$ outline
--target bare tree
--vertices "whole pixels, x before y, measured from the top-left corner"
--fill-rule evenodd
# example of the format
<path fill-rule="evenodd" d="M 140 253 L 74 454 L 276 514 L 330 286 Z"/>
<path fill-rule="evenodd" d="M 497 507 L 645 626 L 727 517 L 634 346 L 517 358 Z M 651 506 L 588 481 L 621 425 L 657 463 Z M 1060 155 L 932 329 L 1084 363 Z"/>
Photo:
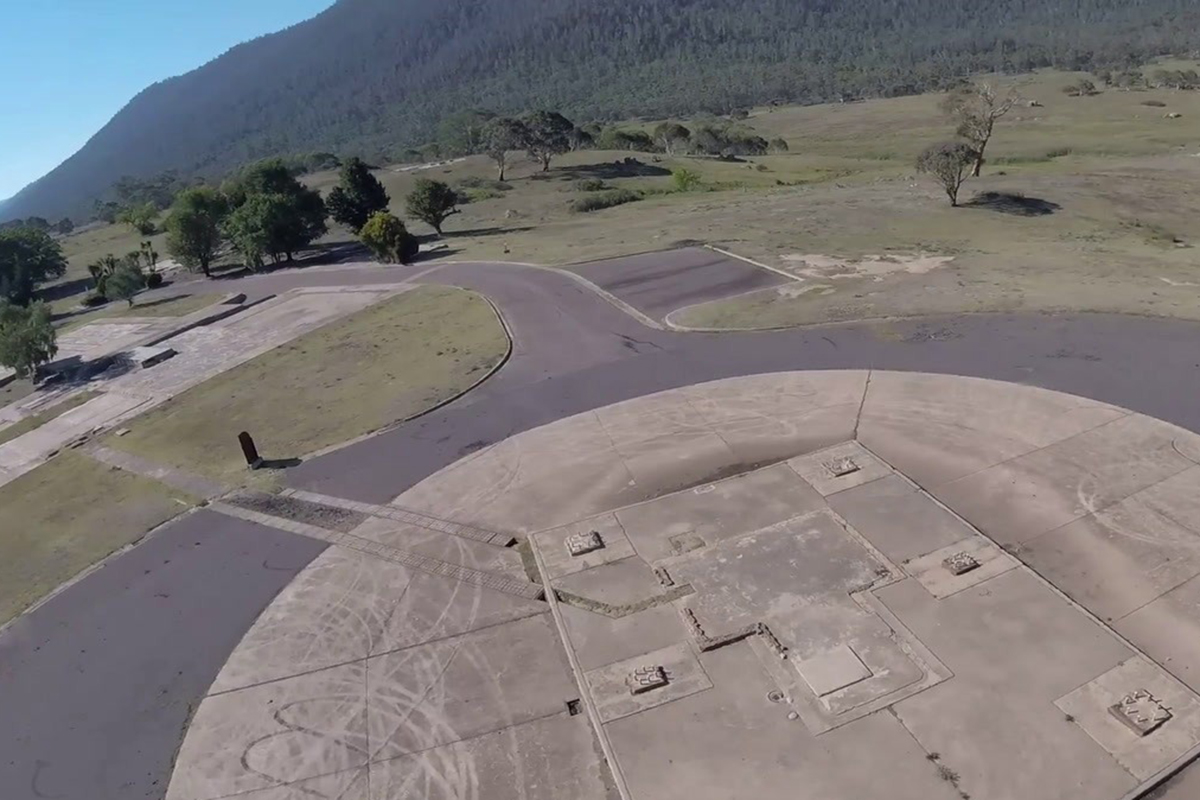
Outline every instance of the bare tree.
<path fill-rule="evenodd" d="M 977 155 L 971 174 L 976 177 L 980 175 L 984 160 L 984 154 L 993 132 L 996 121 L 1008 113 L 1021 97 L 1016 87 L 1012 87 L 1002 97 L 991 83 L 982 82 L 964 84 L 950 91 L 941 103 L 942 110 L 957 122 L 956 134 L 972 146 Z"/>
<path fill-rule="evenodd" d="M 688 142 L 691 134 L 687 128 L 680 124 L 672 122 L 663 122 L 654 128 L 652 134 L 654 141 L 667 155 L 673 155 L 677 147 Z"/>
<path fill-rule="evenodd" d="M 526 127 L 521 121 L 509 118 L 497 117 L 489 121 L 483 128 L 483 152 L 496 163 L 498 170 L 498 179 L 504 181 L 509 151 L 524 148 L 528 134 Z"/>
<path fill-rule="evenodd" d="M 950 200 L 952 206 L 957 206 L 959 190 L 968 176 L 971 165 L 978 162 L 978 152 L 965 142 L 947 142 L 930 145 L 919 155 L 916 165 L 918 172 L 933 176 L 942 186 Z"/>

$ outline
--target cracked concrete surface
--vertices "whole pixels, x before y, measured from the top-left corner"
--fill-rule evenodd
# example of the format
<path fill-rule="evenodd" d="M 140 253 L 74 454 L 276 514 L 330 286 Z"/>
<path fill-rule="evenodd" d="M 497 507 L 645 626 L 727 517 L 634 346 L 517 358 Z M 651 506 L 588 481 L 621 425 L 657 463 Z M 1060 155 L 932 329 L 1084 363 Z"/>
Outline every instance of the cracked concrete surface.
<path fill-rule="evenodd" d="M 617 618 L 566 606 L 560 631 L 542 602 L 517 599 L 331 546 L 283 591 L 237 647 L 201 705 L 184 742 L 168 796 L 172 800 L 316 798 L 604 798 L 604 765 L 584 715 L 573 716 L 567 702 L 600 690 L 605 708 L 624 708 L 604 667 L 665 652 L 694 672 L 677 694 L 632 713 L 606 711 L 603 727 L 632 798 L 725 798 L 732 792 L 764 797 L 1026 798 L 1116 799 L 1157 775 L 1192 746 L 1198 711 L 1181 704 L 1183 746 L 1146 750 L 1148 740 L 1121 742 L 1117 753 L 1054 704 L 1132 658 L 1146 658 L 1153 676 L 1195 699 L 1200 677 L 1200 622 L 1189 612 L 1200 592 L 1200 515 L 1186 453 L 1200 453 L 1200 437 L 1174 426 L 1083 398 L 1008 383 L 912 373 L 834 371 L 761 375 L 690 386 L 572 416 L 472 452 L 393 500 L 418 513 L 532 537 L 557 588 L 606 603 L 627 604 L 663 591 L 655 565 L 697 594 Z M 751 638 L 702 654 L 691 645 L 678 606 L 693 606 L 716 627 L 760 616 L 798 660 L 848 647 L 870 674 L 817 698 L 793 668 Z M 941 554 L 967 540 L 994 549 L 1004 570 L 987 569 L 943 592 Z M 497 548 L 426 530 L 442 557 L 472 567 L 496 566 Z M 576 561 L 560 550 L 570 530 L 606 529 L 615 550 Z M 863 468 L 842 483 L 816 472 L 857 431 Z M 374 517 L 358 529 L 385 538 L 398 523 Z M 673 540 L 693 536 L 697 549 L 680 553 Z M 747 464 L 790 460 L 741 475 Z M 573 674 L 564 647 L 590 676 Z"/>

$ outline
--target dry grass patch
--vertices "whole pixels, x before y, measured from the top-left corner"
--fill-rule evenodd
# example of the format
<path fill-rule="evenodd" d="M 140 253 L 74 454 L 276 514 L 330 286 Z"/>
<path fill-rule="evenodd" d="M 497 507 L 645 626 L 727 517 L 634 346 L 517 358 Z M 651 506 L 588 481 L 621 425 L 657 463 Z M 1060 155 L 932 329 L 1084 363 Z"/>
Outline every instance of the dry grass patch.
<path fill-rule="evenodd" d="M 9 620 L 61 584 L 113 552 L 140 539 L 148 531 L 184 511 L 195 500 L 157 482 L 103 465 L 73 451 L 67 451 L 0 488 L 0 624 Z"/>
<path fill-rule="evenodd" d="M 422 286 L 310 333 L 190 389 L 134 421 L 127 436 L 109 438 L 108 445 L 154 460 L 230 482 L 244 480 L 247 472 L 235 437 L 241 429 L 252 433 L 264 459 L 291 459 L 365 434 L 415 415 L 471 387 L 506 355 L 508 340 L 491 306 L 482 297 L 458 288 Z"/>

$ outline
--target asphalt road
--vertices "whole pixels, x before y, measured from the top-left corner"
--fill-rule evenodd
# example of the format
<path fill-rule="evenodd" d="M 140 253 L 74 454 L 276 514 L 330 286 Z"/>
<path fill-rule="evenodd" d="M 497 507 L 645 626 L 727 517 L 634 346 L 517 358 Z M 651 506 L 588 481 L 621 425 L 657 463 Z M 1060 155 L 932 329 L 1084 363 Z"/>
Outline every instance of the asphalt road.
<path fill-rule="evenodd" d="M 572 266 L 571 271 L 581 275 L 653 319 L 662 322 L 670 312 L 688 306 L 737 295 L 787 282 L 788 278 L 778 273 L 763 269 L 744 261 L 728 257 L 704 248 L 685 248 L 672 251 L 651 253 Z"/>
<path fill-rule="evenodd" d="M 500 307 L 514 335 L 514 357 L 496 376 L 458 402 L 383 434 L 308 462 L 286 473 L 289 484 L 355 499 L 384 502 L 469 452 L 554 419 L 661 390 L 726 377 L 785 370 L 868 368 L 924 371 L 993 378 L 1070 392 L 1132 409 L 1200 431 L 1200 325 L 1109 316 L 977 316 L 930 322 L 843 325 L 783 332 L 686 334 L 647 328 L 568 275 L 530 268 L 466 264 L 441 267 L 418 280 L 466 286 L 485 293 Z M 119 800 L 162 797 L 190 706 L 203 694 L 233 647 L 266 603 L 320 550 L 320 544 L 201 511 L 167 528 L 21 619 L 0 637 L 0 799 Z M 307 270 L 250 278 L 228 285 L 253 297 L 306 285 L 397 282 L 430 269 L 418 267 Z M 667 284 L 658 285 L 643 307 L 664 314 L 714 292 L 711 274 L 680 269 L 671 279 L 679 284 L 673 296 Z"/>
<path fill-rule="evenodd" d="M 0 636 L 0 797 L 4 800 L 140 800 L 164 796 L 176 751 L 194 706 L 245 631 L 277 593 L 326 546 L 322 543 L 201 510 L 185 517 L 114 560 L 17 621 Z"/>

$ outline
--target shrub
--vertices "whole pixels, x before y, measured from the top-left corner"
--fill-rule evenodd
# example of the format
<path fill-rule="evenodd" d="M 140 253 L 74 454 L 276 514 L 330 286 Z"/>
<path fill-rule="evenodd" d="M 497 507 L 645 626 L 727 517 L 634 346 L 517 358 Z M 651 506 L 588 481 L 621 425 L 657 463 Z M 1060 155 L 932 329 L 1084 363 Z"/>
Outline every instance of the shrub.
<path fill-rule="evenodd" d="M 372 215 L 359 233 L 360 239 L 380 261 L 409 264 L 418 254 L 419 244 L 415 236 L 409 233 L 401 220 L 389 213 L 380 211 Z"/>
<path fill-rule="evenodd" d="M 773 138 L 768 143 L 768 153 L 777 154 L 781 154 L 789 152 L 789 146 L 786 140 L 782 138 Z"/>
<path fill-rule="evenodd" d="M 511 190 L 513 188 L 511 184 L 503 181 L 475 176 L 468 176 L 458 180 L 457 185 L 463 189 L 485 189 L 499 193 Z"/>
<path fill-rule="evenodd" d="M 688 192 L 699 188 L 702 184 L 701 176 L 697 172 L 681 167 L 672 171 L 672 179 L 675 190 L 679 192 Z"/>
<path fill-rule="evenodd" d="M 587 192 L 591 192 L 605 190 L 609 188 L 607 184 L 601 179 L 593 178 L 580 180 L 576 182 L 575 187 L 578 191 Z"/>
<path fill-rule="evenodd" d="M 504 196 L 502 192 L 489 188 L 470 188 L 458 192 L 460 202 L 466 204 L 501 198 Z"/>
<path fill-rule="evenodd" d="M 570 205 L 571 211 L 578 213 L 586 213 L 637 201 L 642 199 L 642 195 L 638 192 L 626 189 L 615 189 L 604 192 L 593 193 L 575 200 Z"/>
<path fill-rule="evenodd" d="M 1093 96 L 1100 93 L 1092 80 L 1086 79 L 1081 79 L 1077 82 L 1063 87 L 1063 92 L 1069 96 Z"/>
<path fill-rule="evenodd" d="M 164 281 L 162 274 L 157 272 L 149 272 L 145 278 L 145 283 L 147 288 L 152 289 L 160 287 Z"/>
<path fill-rule="evenodd" d="M 941 184 L 953 206 L 957 206 L 958 193 L 969 172 L 969 168 L 978 156 L 978 152 L 967 143 L 955 141 L 933 144 L 928 147 L 919 155 L 916 165 L 918 172 L 930 175 Z"/>
<path fill-rule="evenodd" d="M 139 265 L 135 259 L 127 259 L 109 276 L 105 286 L 105 293 L 108 298 L 124 300 L 132 307 L 135 295 L 146 286 L 145 277 Z"/>

